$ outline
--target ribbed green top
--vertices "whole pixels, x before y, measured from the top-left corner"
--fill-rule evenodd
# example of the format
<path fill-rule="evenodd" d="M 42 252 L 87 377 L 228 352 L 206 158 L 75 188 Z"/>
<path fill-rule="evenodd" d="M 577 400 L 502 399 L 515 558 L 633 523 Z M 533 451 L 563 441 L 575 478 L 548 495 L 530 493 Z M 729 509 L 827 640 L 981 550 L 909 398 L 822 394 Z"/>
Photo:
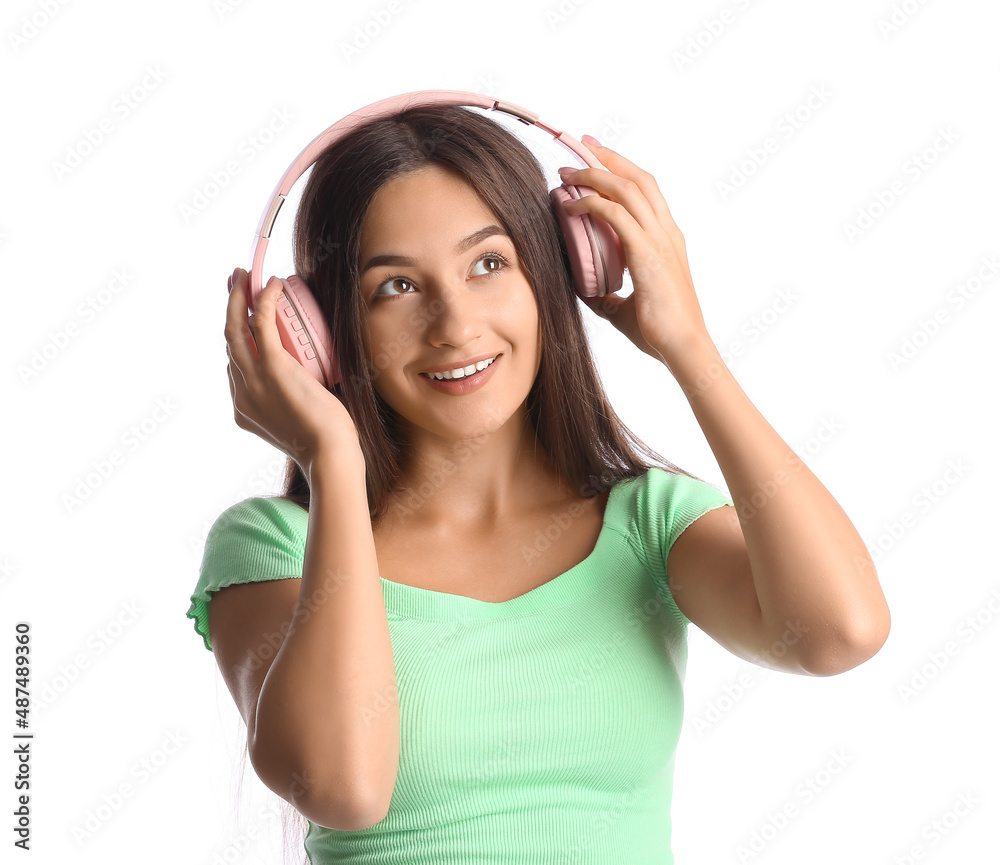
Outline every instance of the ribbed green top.
<path fill-rule="evenodd" d="M 700 515 L 733 501 L 706 482 L 652 467 L 644 476 L 620 482 L 611 488 L 601 531 L 592 554 L 573 568 L 519 597 L 498 604 L 381 580 L 395 661 L 401 728 L 399 770 L 388 814 L 379 824 L 360 831 L 337 831 L 311 824 L 304 845 L 312 864 L 405 862 L 417 865 L 504 863 L 672 865 L 670 811 L 675 751 L 681 730 L 688 621 L 672 600 L 665 574 L 666 555 L 677 536 Z M 284 499 L 255 497 L 226 509 L 209 531 L 199 579 L 187 613 L 210 650 L 207 612 L 212 592 L 229 584 L 301 576 L 308 521 L 307 511 Z"/>

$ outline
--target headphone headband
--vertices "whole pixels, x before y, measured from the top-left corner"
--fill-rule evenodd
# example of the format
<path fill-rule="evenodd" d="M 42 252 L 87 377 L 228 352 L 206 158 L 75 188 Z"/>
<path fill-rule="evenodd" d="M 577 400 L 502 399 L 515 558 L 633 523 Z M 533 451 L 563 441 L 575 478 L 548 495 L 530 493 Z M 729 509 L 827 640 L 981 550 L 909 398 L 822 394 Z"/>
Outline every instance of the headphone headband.
<path fill-rule="evenodd" d="M 250 252 L 250 298 L 251 310 L 263 287 L 263 262 L 272 229 L 280 208 L 294 183 L 311 167 L 329 146 L 355 129 L 372 121 L 396 114 L 411 108 L 433 105 L 447 105 L 479 108 L 499 111 L 515 117 L 523 123 L 541 128 L 578 155 L 588 167 L 604 168 L 589 149 L 574 137 L 541 121 L 538 115 L 520 106 L 470 92 L 450 90 L 426 90 L 412 92 L 379 100 L 349 114 L 318 135 L 303 149 L 285 172 L 272 193 L 257 226 Z"/>

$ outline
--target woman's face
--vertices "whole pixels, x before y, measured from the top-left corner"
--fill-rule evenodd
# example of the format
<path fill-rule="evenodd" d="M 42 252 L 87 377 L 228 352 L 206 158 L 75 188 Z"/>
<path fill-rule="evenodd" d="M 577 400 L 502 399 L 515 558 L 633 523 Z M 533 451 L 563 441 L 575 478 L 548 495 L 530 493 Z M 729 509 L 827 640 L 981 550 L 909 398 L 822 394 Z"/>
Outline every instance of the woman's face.
<path fill-rule="evenodd" d="M 361 293 L 365 304 L 375 389 L 398 414 L 411 433 L 421 430 L 449 439 L 463 439 L 495 431 L 509 421 L 523 422 L 526 400 L 541 362 L 541 332 L 536 298 L 511 241 L 492 212 L 461 177 L 437 166 L 429 166 L 386 182 L 373 199 L 363 225 L 360 240 Z M 429 371 L 466 369 L 466 377 L 434 386 Z M 496 358 L 483 372 L 468 373 L 469 365 L 488 358 Z"/>

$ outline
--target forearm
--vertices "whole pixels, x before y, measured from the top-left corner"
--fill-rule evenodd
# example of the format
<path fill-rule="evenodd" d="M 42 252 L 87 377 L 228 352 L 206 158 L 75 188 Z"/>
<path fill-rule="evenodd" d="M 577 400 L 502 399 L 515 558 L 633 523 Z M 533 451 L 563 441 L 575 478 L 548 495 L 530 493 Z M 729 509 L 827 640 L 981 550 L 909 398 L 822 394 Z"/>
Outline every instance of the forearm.
<path fill-rule="evenodd" d="M 805 667 L 817 667 L 817 660 L 869 656 L 883 643 L 889 628 L 889 611 L 877 577 L 875 566 L 860 535 L 833 496 L 763 417 L 730 373 L 715 346 L 707 336 L 692 341 L 685 351 L 659 352 L 684 392 L 724 475 L 740 520 L 765 629 L 778 640 L 789 622 L 800 621 L 807 635 L 795 645 Z"/>
<path fill-rule="evenodd" d="M 399 719 L 394 662 L 365 489 L 364 465 L 342 460 L 319 466 L 312 472 L 309 524 L 299 599 L 290 628 L 264 682 L 258 702 L 254 737 L 258 755 L 268 751 L 268 758 L 293 774 L 306 775 L 313 787 L 304 793 L 302 804 L 314 808 L 318 817 L 328 810 L 361 815 L 386 806 L 395 782 L 399 749 Z"/>

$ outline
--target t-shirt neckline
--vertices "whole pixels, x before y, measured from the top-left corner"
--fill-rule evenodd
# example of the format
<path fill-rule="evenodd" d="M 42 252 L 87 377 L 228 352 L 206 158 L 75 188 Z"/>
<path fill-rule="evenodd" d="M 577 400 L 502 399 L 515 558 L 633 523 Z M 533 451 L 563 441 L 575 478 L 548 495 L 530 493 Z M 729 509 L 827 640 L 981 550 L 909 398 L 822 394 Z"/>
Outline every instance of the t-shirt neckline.
<path fill-rule="evenodd" d="M 476 621 L 495 620 L 536 613 L 560 607 L 577 600 L 593 589 L 608 576 L 608 571 L 595 566 L 602 556 L 604 548 L 614 542 L 614 535 L 621 530 L 614 524 L 618 506 L 617 500 L 624 482 L 620 481 L 610 487 L 602 521 L 602 528 L 591 552 L 573 567 L 523 594 L 505 601 L 495 602 L 400 583 L 380 577 L 387 612 L 390 616 L 439 621 L 463 620 Z"/>

